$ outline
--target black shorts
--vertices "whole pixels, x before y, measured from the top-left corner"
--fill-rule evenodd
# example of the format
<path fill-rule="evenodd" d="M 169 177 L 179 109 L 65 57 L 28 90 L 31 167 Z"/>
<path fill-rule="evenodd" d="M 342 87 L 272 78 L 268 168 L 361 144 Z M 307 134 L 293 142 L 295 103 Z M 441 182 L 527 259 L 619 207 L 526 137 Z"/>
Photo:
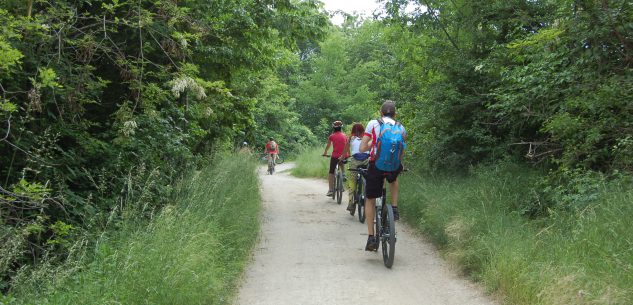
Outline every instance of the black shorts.
<path fill-rule="evenodd" d="M 336 158 L 332 157 L 331 156 L 329 170 L 329 174 L 333 174 L 335 173 L 335 169 L 337 165 L 338 162 L 340 162 L 339 158 L 337 156 Z"/>
<path fill-rule="evenodd" d="M 388 183 L 392 183 L 396 181 L 399 174 L 403 169 L 402 165 L 395 171 L 391 172 L 387 172 L 377 169 L 374 162 L 370 162 L 368 168 L 366 180 L 366 197 L 370 199 L 377 198 L 381 197 L 384 184 L 384 179 L 387 179 Z"/>

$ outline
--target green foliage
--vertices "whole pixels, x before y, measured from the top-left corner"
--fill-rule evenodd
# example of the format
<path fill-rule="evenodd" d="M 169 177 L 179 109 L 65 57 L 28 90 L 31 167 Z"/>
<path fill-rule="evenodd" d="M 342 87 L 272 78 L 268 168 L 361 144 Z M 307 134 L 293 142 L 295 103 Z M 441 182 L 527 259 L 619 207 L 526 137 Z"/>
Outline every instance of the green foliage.
<path fill-rule="evenodd" d="M 0 243 L 10 245 L 0 253 L 4 258 L 0 272 L 0 292 L 10 291 L 12 281 L 24 279 L 23 270 L 46 270 L 48 265 L 56 266 L 103 231 L 115 230 L 128 221 L 142 223 L 160 213 L 173 191 L 173 183 L 186 173 L 208 163 L 208 156 L 214 152 L 231 150 L 234 142 L 246 140 L 260 144 L 264 135 L 276 134 L 288 152 L 312 143 L 315 139 L 291 109 L 292 103 L 280 72 L 298 65 L 299 48 L 322 38 L 329 23 L 317 2 L 288 0 L 284 1 L 217 1 L 117 0 L 98 2 L 88 0 L 43 2 L 6 0 L 0 3 L 0 162 L 0 227 L 7 233 L 0 236 Z"/>
<path fill-rule="evenodd" d="M 295 165 L 291 171 L 292 175 L 299 177 L 306 178 L 327 178 L 329 169 L 329 162 L 330 158 L 323 157 L 322 155 L 324 147 L 314 147 L 309 149 L 304 150 L 301 154 L 298 155 L 295 161 Z"/>
<path fill-rule="evenodd" d="M 624 180 L 596 183 L 597 177 L 576 177 L 570 184 L 576 185 L 576 189 L 568 190 L 561 188 L 552 191 L 568 204 L 575 201 L 575 208 L 551 210 L 549 216 L 531 220 L 522 216 L 524 212 L 523 199 L 541 190 L 532 186 L 533 181 L 544 178 L 541 172 L 503 162 L 497 166 L 473 168 L 471 177 L 435 176 L 425 173 L 422 177 L 413 172 L 401 176 L 400 209 L 405 220 L 430 236 L 448 259 L 457 263 L 466 273 L 485 284 L 490 290 L 503 295 L 505 301 L 512 304 L 629 304 L 633 299 L 633 278 L 630 271 L 633 264 L 633 249 L 627 237 L 633 233 L 628 221 L 632 215 L 630 181 Z"/>
<path fill-rule="evenodd" d="M 380 105 L 379 98 L 385 98 L 383 84 L 389 77 L 386 67 L 390 64 L 382 61 L 391 56 L 391 50 L 387 42 L 383 37 L 381 24 L 377 22 L 367 22 L 360 27 L 338 28 L 332 28 L 330 34 L 325 41 L 320 44 L 319 52 L 306 61 L 308 73 L 298 82 L 298 86 L 291 91 L 292 97 L 296 100 L 295 109 L 300 115 L 303 122 L 320 138 L 327 136 L 331 122 L 335 120 L 341 120 L 348 124 L 355 122 L 361 122 L 365 123 L 378 115 L 377 111 Z"/>
<path fill-rule="evenodd" d="M 258 219 L 261 207 L 255 160 L 249 155 L 229 155 L 214 159 L 214 164 L 193 173 L 178 184 L 169 204 L 146 225 L 140 225 L 132 219 L 124 223 L 118 234 L 104 234 L 100 236 L 96 248 L 81 262 L 83 266 L 81 272 L 66 274 L 53 269 L 48 272 L 59 272 L 51 282 L 26 280 L 14 289 L 14 304 L 100 304 L 116 302 L 128 304 L 150 303 L 155 304 L 227 304 L 232 300 L 240 279 L 258 235 L 259 223 Z M 56 223 L 56 232 L 68 234 L 72 229 L 66 224 Z"/>

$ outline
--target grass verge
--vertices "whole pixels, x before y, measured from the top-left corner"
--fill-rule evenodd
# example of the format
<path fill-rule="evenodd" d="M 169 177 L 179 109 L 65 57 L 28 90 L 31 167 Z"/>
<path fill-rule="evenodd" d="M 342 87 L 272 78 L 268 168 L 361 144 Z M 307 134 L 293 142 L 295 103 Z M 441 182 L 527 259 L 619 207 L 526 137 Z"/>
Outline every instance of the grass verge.
<path fill-rule="evenodd" d="M 466 273 L 483 282 L 490 291 L 498 292 L 508 304 L 526 305 L 551 304 L 633 304 L 633 227 L 628 224 L 633 217 L 633 192 L 629 187 L 616 183 L 602 185 L 596 200 L 580 210 L 550 211 L 550 216 L 536 219 L 529 219 L 521 215 L 519 203 L 529 199 L 534 180 L 540 177 L 540 173 L 511 165 L 483 168 L 468 177 L 461 178 L 449 177 L 438 178 L 414 175 L 404 175 L 401 181 L 401 210 L 404 218 L 428 236 L 437 244 L 448 259 L 456 263 Z"/>
<path fill-rule="evenodd" d="M 180 185 L 173 204 L 167 207 L 148 225 L 117 234 L 118 238 L 100 243 L 90 263 L 53 290 L 43 293 L 33 288 L 24 287 L 16 290 L 16 294 L 11 298 L 15 303 L 42 304 L 229 304 L 235 296 L 237 281 L 242 273 L 257 237 L 259 228 L 260 198 L 258 188 L 259 183 L 255 171 L 256 161 L 249 157 L 240 157 L 237 163 L 235 157 L 227 157 L 216 161 L 214 165 L 202 170 Z"/>
<path fill-rule="evenodd" d="M 304 178 L 310 177 L 321 178 L 327 179 L 329 168 L 329 163 L 330 157 L 322 157 L 323 148 L 314 147 L 306 150 L 297 156 L 295 163 L 295 167 L 291 170 L 291 174 L 297 177 Z"/>

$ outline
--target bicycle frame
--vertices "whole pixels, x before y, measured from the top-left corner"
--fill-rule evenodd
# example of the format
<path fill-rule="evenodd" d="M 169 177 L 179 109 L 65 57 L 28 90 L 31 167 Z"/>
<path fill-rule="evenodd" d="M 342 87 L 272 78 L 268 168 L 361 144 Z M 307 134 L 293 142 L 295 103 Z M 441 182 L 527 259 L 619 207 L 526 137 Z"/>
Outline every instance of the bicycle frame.
<path fill-rule="evenodd" d="M 364 223 L 365 219 L 364 210 L 364 205 L 366 197 L 365 193 L 366 187 L 366 180 L 365 176 L 367 169 L 362 167 L 358 169 L 350 169 L 350 171 L 355 173 L 356 187 L 354 191 L 353 199 L 353 203 L 357 205 L 358 215 L 359 222 Z"/>

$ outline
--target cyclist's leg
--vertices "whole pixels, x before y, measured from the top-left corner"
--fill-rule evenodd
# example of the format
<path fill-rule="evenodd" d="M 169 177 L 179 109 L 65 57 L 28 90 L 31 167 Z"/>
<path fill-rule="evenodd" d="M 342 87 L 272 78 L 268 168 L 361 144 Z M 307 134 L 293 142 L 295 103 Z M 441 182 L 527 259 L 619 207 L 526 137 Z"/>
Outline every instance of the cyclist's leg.
<path fill-rule="evenodd" d="M 356 169 L 357 169 L 357 166 L 355 166 L 355 160 L 352 160 L 348 168 L 348 177 L 347 181 L 348 191 L 348 199 L 349 197 L 347 209 L 352 215 L 355 211 L 354 200 L 356 188 L 356 173 L 349 170 Z"/>
<path fill-rule="evenodd" d="M 397 181 L 398 176 L 402 169 L 402 165 L 399 169 L 394 172 L 390 173 L 386 178 L 389 183 L 390 194 L 391 196 L 391 204 L 393 208 L 394 219 L 398 221 L 400 217 L 398 207 L 399 184 L 398 179 Z"/>
<path fill-rule="evenodd" d="M 375 208 L 376 198 L 382 197 L 382 191 L 383 187 L 384 179 L 382 172 L 376 169 L 373 163 L 369 164 L 367 173 L 366 178 L 366 185 L 365 189 L 366 195 L 365 210 L 366 220 L 367 218 L 368 234 L 370 235 L 374 235 L 373 219 L 375 218 Z"/>
<path fill-rule="evenodd" d="M 391 204 L 393 207 L 397 207 L 398 203 L 398 194 L 399 186 L 398 179 L 397 181 L 398 176 L 402 170 L 402 165 L 394 172 L 389 173 L 386 178 L 389 183 L 390 187 L 389 186 L 391 197 Z"/>
<path fill-rule="evenodd" d="M 328 195 L 334 192 L 335 175 L 334 174 L 336 166 L 337 159 L 333 158 L 330 158 L 329 172 L 328 177 L 328 182 L 329 186 Z"/>
<path fill-rule="evenodd" d="M 399 184 L 398 180 L 393 181 L 395 182 L 389 183 L 389 191 L 391 195 L 391 204 L 393 207 L 397 207 L 398 200 L 398 196 Z"/>

